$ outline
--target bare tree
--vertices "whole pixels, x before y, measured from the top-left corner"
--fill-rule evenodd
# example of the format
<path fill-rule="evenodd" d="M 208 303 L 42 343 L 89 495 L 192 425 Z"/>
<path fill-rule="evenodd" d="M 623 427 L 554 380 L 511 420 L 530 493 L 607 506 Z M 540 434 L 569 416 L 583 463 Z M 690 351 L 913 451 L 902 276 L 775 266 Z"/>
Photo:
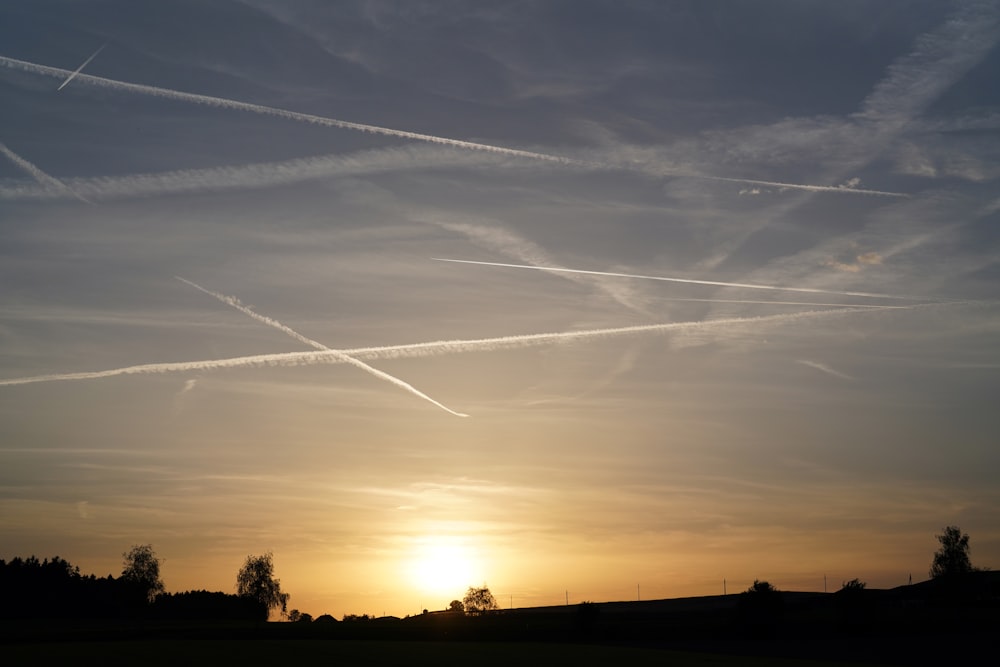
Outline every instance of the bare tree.
<path fill-rule="evenodd" d="M 120 578 L 128 585 L 144 595 L 147 602 L 152 602 L 156 596 L 164 592 L 166 587 L 160 577 L 160 560 L 156 555 L 151 544 L 135 545 L 128 551 L 123 554 L 123 570 Z"/>
<path fill-rule="evenodd" d="M 941 535 L 935 536 L 942 546 L 935 552 L 930 570 L 930 577 L 935 578 L 947 575 L 965 573 L 974 571 L 969 554 L 969 534 L 963 534 L 958 526 L 947 526 Z"/>
<path fill-rule="evenodd" d="M 262 620 L 266 620 L 271 610 L 280 608 L 282 614 L 286 613 L 289 595 L 281 591 L 279 580 L 274 578 L 273 554 L 268 552 L 260 556 L 248 555 L 237 576 L 237 592 L 239 596 L 251 598 L 261 606 Z"/>

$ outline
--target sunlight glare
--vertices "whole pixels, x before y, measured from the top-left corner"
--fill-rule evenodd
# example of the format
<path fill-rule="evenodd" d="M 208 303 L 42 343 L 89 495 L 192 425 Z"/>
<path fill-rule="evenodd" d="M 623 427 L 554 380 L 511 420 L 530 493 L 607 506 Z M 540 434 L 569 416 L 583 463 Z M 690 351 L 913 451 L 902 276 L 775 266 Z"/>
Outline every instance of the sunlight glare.
<path fill-rule="evenodd" d="M 415 587 L 425 592 L 441 594 L 460 598 L 467 588 L 474 583 L 477 567 L 477 558 L 474 549 L 455 538 L 437 538 L 422 539 L 416 546 L 411 563 L 411 579 Z"/>

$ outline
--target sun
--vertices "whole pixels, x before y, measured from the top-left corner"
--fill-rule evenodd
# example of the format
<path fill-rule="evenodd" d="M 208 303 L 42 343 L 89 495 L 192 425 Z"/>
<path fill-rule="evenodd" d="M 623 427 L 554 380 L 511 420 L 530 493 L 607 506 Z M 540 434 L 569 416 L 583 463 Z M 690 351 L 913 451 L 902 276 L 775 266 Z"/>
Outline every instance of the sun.
<path fill-rule="evenodd" d="M 424 592 L 444 595 L 459 596 L 474 582 L 479 568 L 475 549 L 456 538 L 424 538 L 417 543 L 411 562 L 411 580 L 414 586 Z"/>

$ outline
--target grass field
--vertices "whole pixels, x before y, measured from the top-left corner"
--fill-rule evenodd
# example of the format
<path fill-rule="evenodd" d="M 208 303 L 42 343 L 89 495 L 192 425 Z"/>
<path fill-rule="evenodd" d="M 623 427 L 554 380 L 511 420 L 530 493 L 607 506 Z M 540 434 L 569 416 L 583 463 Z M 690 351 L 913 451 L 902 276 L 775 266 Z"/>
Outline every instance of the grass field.
<path fill-rule="evenodd" d="M 715 667 L 776 665 L 780 667 L 831 667 L 835 665 L 856 664 L 681 652 L 639 648 L 572 644 L 355 641 L 347 640 L 228 640 L 139 640 L 11 644 L 3 647 L 3 663 L 10 666 L 47 664 L 156 666 L 163 665 L 238 665 L 327 664 L 369 666 L 404 666 L 468 664 L 478 667 L 503 667 L 535 665 L 572 665 L 576 667 L 616 665 L 638 666 Z"/>

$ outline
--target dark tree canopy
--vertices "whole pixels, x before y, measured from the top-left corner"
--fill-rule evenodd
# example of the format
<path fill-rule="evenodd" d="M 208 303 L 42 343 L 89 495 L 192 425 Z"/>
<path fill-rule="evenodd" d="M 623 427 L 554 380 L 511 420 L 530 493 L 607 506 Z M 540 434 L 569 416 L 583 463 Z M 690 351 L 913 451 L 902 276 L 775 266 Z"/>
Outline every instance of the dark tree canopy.
<path fill-rule="evenodd" d="M 15 618 L 79 618 L 98 619 L 130 617 L 143 612 L 148 605 L 145 593 L 127 585 L 122 579 L 115 579 L 109 575 L 104 578 L 81 574 L 79 569 L 58 556 L 42 560 L 32 556 L 25 559 L 16 556 L 9 562 L 0 559 L 0 590 L 7 604 L 0 606 L 0 619 Z"/>
<path fill-rule="evenodd" d="M 974 571 L 969 554 L 969 534 L 963 534 L 958 526 L 947 526 L 941 535 L 936 536 L 941 546 L 934 555 L 930 571 L 930 577 L 935 578 L 947 575 L 966 573 Z"/>
<path fill-rule="evenodd" d="M 849 593 L 865 590 L 867 583 L 857 578 L 843 582 L 840 592 Z"/>
<path fill-rule="evenodd" d="M 149 614 L 152 618 L 161 619 L 207 620 L 240 620 L 253 621 L 259 617 L 259 608 L 255 601 L 232 594 L 202 590 L 173 593 L 166 593 L 159 595 L 151 606 Z"/>
<path fill-rule="evenodd" d="M 127 585 L 145 596 L 147 602 L 151 602 L 166 589 L 160 577 L 160 560 L 156 555 L 150 543 L 144 545 L 135 545 L 128 551 L 123 554 L 123 570 L 121 576 L 122 581 Z"/>
<path fill-rule="evenodd" d="M 237 577 L 237 592 L 239 596 L 249 598 L 257 602 L 261 609 L 262 620 L 266 620 L 271 610 L 280 608 L 282 615 L 286 612 L 289 595 L 281 591 L 279 580 L 274 578 L 273 554 L 268 552 L 260 556 L 249 555 L 240 570 Z"/>
<path fill-rule="evenodd" d="M 465 613 L 471 615 L 481 615 L 500 608 L 488 587 L 484 586 L 479 588 L 469 587 L 463 601 Z"/>
<path fill-rule="evenodd" d="M 465 608 L 462 601 L 456 599 L 451 601 L 448 607 L 448 611 L 460 613 L 464 613 Z"/>

